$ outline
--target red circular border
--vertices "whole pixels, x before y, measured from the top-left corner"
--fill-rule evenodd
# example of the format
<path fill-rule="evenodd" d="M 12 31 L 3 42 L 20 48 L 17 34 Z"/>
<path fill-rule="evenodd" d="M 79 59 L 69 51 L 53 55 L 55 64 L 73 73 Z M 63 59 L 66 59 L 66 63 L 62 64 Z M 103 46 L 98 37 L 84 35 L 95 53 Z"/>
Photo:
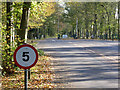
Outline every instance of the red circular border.
<path fill-rule="evenodd" d="M 16 65 L 19 67 L 24 69 L 28 69 L 32 67 L 37 63 L 38 59 L 38 53 L 36 49 L 32 46 L 28 44 L 24 44 L 26 45 L 22 45 L 18 47 L 17 48 L 14 53 L 13 57 Z M 31 65 L 26 67 L 22 66 L 19 64 L 18 63 L 16 58 L 16 54 L 19 49 L 23 47 L 28 47 L 32 48 L 35 52 L 36 56 L 36 58 L 35 62 Z"/>

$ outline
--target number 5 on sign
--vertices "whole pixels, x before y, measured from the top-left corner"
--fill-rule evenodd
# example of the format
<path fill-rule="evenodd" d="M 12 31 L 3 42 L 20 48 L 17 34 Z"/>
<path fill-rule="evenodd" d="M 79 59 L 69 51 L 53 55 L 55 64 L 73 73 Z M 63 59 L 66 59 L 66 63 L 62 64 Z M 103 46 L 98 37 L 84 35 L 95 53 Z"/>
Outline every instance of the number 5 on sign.
<path fill-rule="evenodd" d="M 29 59 L 29 54 L 28 56 L 29 52 L 23 52 L 23 57 L 27 57 L 27 59 L 23 58 L 23 61 L 28 61 Z"/>
<path fill-rule="evenodd" d="M 18 47 L 15 51 L 13 56 L 14 58 L 15 64 L 19 67 L 24 69 L 28 69 L 32 67 L 36 64 L 38 59 L 38 55 L 37 51 L 33 46 L 26 44 L 27 45 L 22 45 Z"/>

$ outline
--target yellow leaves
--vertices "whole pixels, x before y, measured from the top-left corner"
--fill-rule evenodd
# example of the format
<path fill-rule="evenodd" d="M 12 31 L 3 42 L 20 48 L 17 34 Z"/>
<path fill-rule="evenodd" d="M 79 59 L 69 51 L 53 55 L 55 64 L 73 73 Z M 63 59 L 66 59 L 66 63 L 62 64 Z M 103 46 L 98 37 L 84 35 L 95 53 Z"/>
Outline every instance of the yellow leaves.
<path fill-rule="evenodd" d="M 53 13 L 55 12 L 54 4 L 49 2 L 44 2 L 44 4 L 46 7 L 44 7 L 44 12 L 47 14 L 44 16 L 49 16 Z M 47 5 L 45 5 L 45 4 L 46 4 Z"/>
<path fill-rule="evenodd" d="M 8 38 L 11 36 L 9 35 L 5 36 Z"/>
<path fill-rule="evenodd" d="M 47 66 L 48 64 L 50 65 L 50 61 L 48 60 L 51 59 L 47 56 L 44 56 L 40 57 L 37 64 L 38 64 L 40 65 L 35 65 L 35 67 L 33 67 L 29 70 L 31 70 L 31 78 L 32 79 L 28 80 L 28 88 L 32 88 L 30 89 L 35 88 L 52 88 L 56 87 L 56 84 L 52 83 L 50 82 L 52 82 L 54 77 L 55 77 L 55 74 L 53 72 L 49 72 L 51 71 L 50 67 L 51 66 Z M 2 87 L 5 88 L 9 88 L 7 87 L 12 88 L 24 88 L 24 71 L 16 71 L 16 74 L 12 75 L 8 77 L 5 77 L 5 75 L 2 79 Z M 43 65 L 45 67 L 40 67 Z M 12 69 L 8 67 L 6 67 L 9 69 Z M 21 70 L 23 70 L 22 68 Z"/>
<path fill-rule="evenodd" d="M 54 3 L 46 2 L 41 2 L 39 3 L 33 2 L 33 6 L 34 5 L 32 9 L 31 8 L 30 21 L 30 25 L 31 25 L 35 24 L 39 26 L 40 24 L 43 25 L 41 23 L 45 22 L 46 17 L 51 15 L 51 14 L 55 12 Z"/>

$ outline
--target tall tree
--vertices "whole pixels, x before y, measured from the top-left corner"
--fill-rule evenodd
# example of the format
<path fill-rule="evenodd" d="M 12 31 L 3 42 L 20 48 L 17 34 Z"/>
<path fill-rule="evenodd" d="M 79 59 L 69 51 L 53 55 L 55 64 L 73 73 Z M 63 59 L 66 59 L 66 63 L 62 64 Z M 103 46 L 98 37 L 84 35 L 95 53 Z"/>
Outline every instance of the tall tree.
<path fill-rule="evenodd" d="M 2 59 L 1 55 L 2 47 L 2 3 L 0 1 L 0 76 L 1 74 L 1 70 L 2 68 L 1 69 Z M 0 82 L 0 84 L 1 84 L 1 83 Z"/>
<path fill-rule="evenodd" d="M 85 27 L 86 31 L 85 29 L 86 33 L 86 39 L 88 39 L 89 35 L 88 27 L 89 23 L 88 10 L 88 3 L 83 4 L 85 5 Z"/>
<path fill-rule="evenodd" d="M 18 34 L 20 37 L 20 39 L 24 41 L 26 38 L 27 40 L 27 32 L 28 28 L 29 16 L 30 10 L 31 2 L 24 2 L 23 5 L 22 17 L 20 26 L 20 30 L 18 30 Z"/>
<path fill-rule="evenodd" d="M 97 3 L 95 1 L 94 6 L 94 23 L 93 32 L 94 38 L 97 38 L 97 12 L 96 11 L 97 7 Z"/>
<path fill-rule="evenodd" d="M 118 3 L 118 35 L 120 41 L 120 0 Z"/>
<path fill-rule="evenodd" d="M 11 7 L 12 3 L 11 2 L 7 2 L 7 6 L 6 4 L 7 8 L 6 10 L 7 18 L 7 26 L 6 30 L 7 34 L 6 37 L 7 43 L 10 47 L 10 40 L 11 35 L 10 37 L 11 33 L 10 35 L 11 27 Z M 10 52 L 10 48 L 8 49 Z"/>
<path fill-rule="evenodd" d="M 14 65 L 13 66 L 12 60 L 11 49 L 11 45 L 10 47 L 11 43 L 10 45 L 11 33 L 11 10 L 12 2 L 7 2 L 6 5 L 6 11 L 7 17 L 6 30 L 6 40 L 7 44 L 5 48 L 5 51 L 6 57 L 5 57 L 3 62 L 2 63 L 3 67 L 3 71 L 7 72 L 7 74 L 12 74 L 14 71 L 12 69 Z"/>

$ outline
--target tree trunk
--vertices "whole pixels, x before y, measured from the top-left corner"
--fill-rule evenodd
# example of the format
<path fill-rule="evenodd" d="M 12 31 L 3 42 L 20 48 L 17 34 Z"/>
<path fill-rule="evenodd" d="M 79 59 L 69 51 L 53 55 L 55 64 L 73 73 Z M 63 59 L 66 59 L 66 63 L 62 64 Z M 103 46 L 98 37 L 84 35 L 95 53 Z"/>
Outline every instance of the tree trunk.
<path fill-rule="evenodd" d="M 94 5 L 95 3 L 94 8 L 95 8 L 94 11 L 94 21 L 93 34 L 94 38 L 98 39 L 97 38 L 97 15 L 96 11 L 97 7 L 97 3 L 95 1 Z"/>
<path fill-rule="evenodd" d="M 120 0 L 118 3 L 118 38 L 120 41 Z"/>
<path fill-rule="evenodd" d="M 76 30 L 75 35 L 76 33 L 76 39 L 78 36 L 78 18 L 76 18 Z"/>
<path fill-rule="evenodd" d="M 80 29 L 78 27 L 78 34 L 77 35 L 79 39 L 80 37 Z"/>
<path fill-rule="evenodd" d="M 39 39 L 39 25 L 37 28 L 37 39 Z"/>
<path fill-rule="evenodd" d="M 111 33 L 110 24 L 110 20 L 109 19 L 110 17 L 108 12 L 108 23 L 109 29 L 108 27 L 109 31 L 109 39 L 111 39 Z"/>
<path fill-rule="evenodd" d="M 26 44 L 26 40 L 24 39 L 27 39 L 27 31 L 28 27 L 29 17 L 30 10 L 31 2 L 24 2 L 23 6 L 22 17 L 21 21 L 20 30 L 19 29 L 18 34 L 21 40 L 23 40 L 24 43 L 24 40 Z"/>
<path fill-rule="evenodd" d="M 15 36 L 15 28 L 13 22 L 14 22 L 13 13 L 11 15 L 11 46 L 15 47 L 14 46 L 14 42 Z M 12 7 L 11 11 L 13 11 L 15 9 Z"/>
<path fill-rule="evenodd" d="M 2 51 L 2 40 L 1 42 L 2 38 L 2 29 L 1 31 L 2 27 L 2 3 L 0 1 L 0 52 Z M 0 63 L 0 74 L 1 76 L 2 67 L 1 69 L 2 62 L 2 58 L 1 53 L 0 54 L 0 60 L 1 58 Z M 0 84 L 2 85 L 2 81 Z"/>
<path fill-rule="evenodd" d="M 85 36 L 86 34 L 86 38 L 87 40 L 89 36 L 88 27 L 88 23 L 89 25 L 88 20 L 88 7 L 87 9 L 88 6 L 86 2 L 85 7 L 86 7 L 85 10 L 85 27 L 86 31 Z"/>
<path fill-rule="evenodd" d="M 104 18 L 104 14 L 102 13 L 101 17 L 100 26 L 100 39 L 103 39 L 103 29 L 102 31 L 104 24 L 104 20 L 103 22 Z"/>
<path fill-rule="evenodd" d="M 12 62 L 12 55 L 10 54 L 11 52 L 10 45 L 11 47 L 11 40 L 10 42 L 11 36 L 11 7 L 12 3 L 11 2 L 7 2 L 6 5 L 6 11 L 7 17 L 6 30 L 6 39 L 7 45 L 4 45 L 9 47 L 5 48 L 6 55 L 5 53 L 6 56 L 3 61 L 2 63 L 3 67 L 3 72 L 1 73 L 6 72 L 6 74 L 10 74 L 14 73 L 13 66 L 14 68 L 14 64 Z"/>
<path fill-rule="evenodd" d="M 10 42 L 11 36 L 10 37 L 11 33 L 11 13 L 10 15 L 11 7 L 12 3 L 11 2 L 7 2 L 7 12 L 6 10 L 7 16 L 7 24 L 6 33 L 7 31 L 6 40 L 8 45 L 10 46 Z M 7 50 L 10 51 L 10 49 Z"/>
<path fill-rule="evenodd" d="M 97 14 L 95 14 L 94 21 L 94 26 L 93 30 L 94 38 L 97 38 L 97 21 L 96 23 L 97 18 Z"/>
<path fill-rule="evenodd" d="M 58 30 L 57 31 L 59 35 L 59 22 L 60 24 L 59 19 L 59 15 L 58 18 L 58 23 L 57 28 Z"/>

